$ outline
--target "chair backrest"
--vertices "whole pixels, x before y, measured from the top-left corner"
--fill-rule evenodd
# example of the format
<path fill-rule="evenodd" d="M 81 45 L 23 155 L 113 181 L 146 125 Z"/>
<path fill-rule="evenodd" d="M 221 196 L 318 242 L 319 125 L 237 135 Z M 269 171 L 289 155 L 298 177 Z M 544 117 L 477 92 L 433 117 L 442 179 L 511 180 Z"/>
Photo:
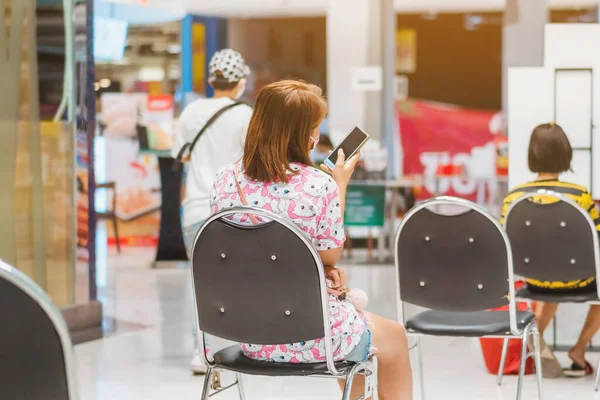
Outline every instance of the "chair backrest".
<path fill-rule="evenodd" d="M 439 311 L 461 312 L 480 311 L 509 304 L 512 331 L 516 332 L 516 313 L 514 301 L 514 289 L 511 251 L 507 236 L 499 223 L 486 210 L 471 202 L 453 197 L 440 197 L 425 202 L 415 207 L 405 215 L 397 232 L 395 249 L 399 299 L 398 304 L 400 321 L 404 321 L 403 302 Z M 443 214 L 431 210 L 435 206 L 442 207 L 450 206 L 459 213 Z"/>
<path fill-rule="evenodd" d="M 73 360 L 73 351 L 67 327 L 59 311 L 52 303 L 50 299 L 37 285 L 21 272 L 0 261 L 0 345 L 0 398 L 15 400 L 37 400 L 41 399 L 64 400 L 73 400 L 79 398 Z"/>
<path fill-rule="evenodd" d="M 565 282 L 599 276 L 600 266 L 598 235 L 595 225 L 587 211 L 570 198 L 562 194 L 546 190 L 541 190 L 534 192 L 526 193 L 513 202 L 507 211 L 504 222 L 513 252 L 513 262 L 516 274 L 528 278 L 544 281 L 561 281 Z M 535 201 L 538 196 L 555 200 L 541 204 Z"/>
<path fill-rule="evenodd" d="M 198 232 L 192 250 L 192 269 L 194 290 L 199 327 L 202 331 L 232 341 L 255 344 L 277 344 L 301 342 L 326 337 L 326 347 L 331 350 L 328 316 L 327 288 L 321 260 L 310 240 L 292 223 L 267 211 L 241 207 L 226 210 L 209 218 Z M 250 213 L 259 220 L 268 222 L 250 226 L 233 222 L 233 216 Z"/>

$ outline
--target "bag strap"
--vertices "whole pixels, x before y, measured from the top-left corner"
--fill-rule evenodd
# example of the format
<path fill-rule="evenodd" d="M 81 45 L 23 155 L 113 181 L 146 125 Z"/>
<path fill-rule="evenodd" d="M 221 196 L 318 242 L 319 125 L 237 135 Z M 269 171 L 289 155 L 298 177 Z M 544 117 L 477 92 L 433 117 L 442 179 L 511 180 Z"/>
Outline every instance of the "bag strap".
<path fill-rule="evenodd" d="M 222 114 L 231 109 L 245 103 L 239 102 L 235 102 L 220 109 L 208 120 L 197 134 L 192 142 L 184 144 L 180 150 L 175 160 L 173 167 L 173 171 L 179 171 L 180 167 L 183 162 L 184 154 L 188 153 L 190 157 L 196 144 L 200 138 L 205 132 Z"/>
<path fill-rule="evenodd" d="M 234 165 L 234 176 L 238 192 L 239 195 L 242 202 L 245 206 L 249 206 L 245 195 L 239 183 L 238 177 L 239 173 L 237 162 Z M 247 214 L 254 225 L 258 225 L 260 223 L 259 222 L 255 216 L 251 214 Z"/>
<path fill-rule="evenodd" d="M 222 114 L 231 109 L 242 104 L 242 102 L 235 102 L 222 108 L 215 113 L 206 123 L 198 133 L 192 142 L 189 149 L 190 155 L 199 139 L 204 133 Z"/>

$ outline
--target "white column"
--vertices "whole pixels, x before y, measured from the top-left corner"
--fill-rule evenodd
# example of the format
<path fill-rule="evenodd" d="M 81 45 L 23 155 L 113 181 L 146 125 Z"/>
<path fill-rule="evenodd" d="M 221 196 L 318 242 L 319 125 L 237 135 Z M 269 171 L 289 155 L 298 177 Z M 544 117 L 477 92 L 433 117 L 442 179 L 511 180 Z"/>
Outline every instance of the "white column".
<path fill-rule="evenodd" d="M 368 121 L 372 113 L 367 111 L 367 97 L 369 101 L 369 110 L 373 110 L 374 102 L 378 102 L 378 97 L 367 93 L 354 91 L 352 87 L 352 74 L 353 68 L 379 64 L 377 59 L 380 54 L 377 50 L 381 48 L 380 43 L 371 43 L 373 29 L 378 30 L 378 24 L 372 22 L 377 14 L 378 7 L 373 7 L 373 0 L 330 0 L 327 13 L 327 89 L 329 108 L 329 121 L 330 131 L 335 131 L 347 133 L 355 126 L 362 127 L 375 137 L 379 137 L 379 128 L 375 127 L 376 132 L 372 130 Z M 379 119 L 380 113 L 376 111 L 375 116 Z"/>
<path fill-rule="evenodd" d="M 506 116 L 508 108 L 507 98 L 508 88 L 508 68 L 513 67 L 543 66 L 544 60 L 544 33 L 545 25 L 549 19 L 549 9 L 547 5 L 547 0 L 507 0 L 504 19 L 503 36 L 502 67 L 502 80 L 503 84 L 502 99 L 503 110 Z"/>

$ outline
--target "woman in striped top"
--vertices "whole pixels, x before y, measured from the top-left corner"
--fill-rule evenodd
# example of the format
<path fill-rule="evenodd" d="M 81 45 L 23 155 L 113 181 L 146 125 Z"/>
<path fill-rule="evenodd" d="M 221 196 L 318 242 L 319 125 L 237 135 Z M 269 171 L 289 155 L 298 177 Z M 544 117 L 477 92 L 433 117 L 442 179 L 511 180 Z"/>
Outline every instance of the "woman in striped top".
<path fill-rule="evenodd" d="M 570 170 L 573 151 L 568 139 L 562 128 L 555 123 L 541 124 L 534 129 L 530 141 L 528 159 L 530 170 L 538 174 L 537 179 L 513 189 L 505 199 L 502 211 L 501 222 L 504 223 L 504 217 L 511 204 L 525 193 L 545 189 L 564 194 L 572 199 L 588 212 L 595 223 L 600 233 L 600 216 L 591 195 L 585 187 L 576 184 L 560 181 L 559 174 Z M 588 343 L 600 328 L 600 306 L 592 305 L 577 343 L 569 352 L 569 356 L 573 363 L 571 367 L 564 371 L 565 375 L 575 377 L 590 375 L 594 371 L 585 359 L 585 354 Z M 595 277 L 568 282 L 545 282 L 527 279 L 528 288 L 533 291 L 546 292 L 596 292 L 597 286 Z M 536 312 L 537 324 L 542 335 L 557 311 L 558 303 L 539 303 Z M 536 203 L 547 204 L 557 201 L 553 198 L 539 195 L 532 198 Z"/>

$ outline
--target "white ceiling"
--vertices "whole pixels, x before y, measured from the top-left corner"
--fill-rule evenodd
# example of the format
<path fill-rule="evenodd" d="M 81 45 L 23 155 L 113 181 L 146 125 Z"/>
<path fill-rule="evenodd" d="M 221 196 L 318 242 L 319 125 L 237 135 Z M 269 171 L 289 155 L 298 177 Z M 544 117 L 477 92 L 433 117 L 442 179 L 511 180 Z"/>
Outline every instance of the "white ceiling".
<path fill-rule="evenodd" d="M 142 5 L 146 7 L 165 9 L 177 14 L 182 15 L 187 12 L 200 15 L 213 15 L 227 17 L 242 17 L 307 16 L 321 16 L 325 14 L 330 0 L 104 0 L 110 2 Z M 507 0 L 395 0 L 397 11 L 403 13 L 442 12 L 499 11 L 504 9 Z M 550 7 L 555 8 L 577 8 L 592 7 L 598 4 L 600 0 L 548 0 Z"/>

